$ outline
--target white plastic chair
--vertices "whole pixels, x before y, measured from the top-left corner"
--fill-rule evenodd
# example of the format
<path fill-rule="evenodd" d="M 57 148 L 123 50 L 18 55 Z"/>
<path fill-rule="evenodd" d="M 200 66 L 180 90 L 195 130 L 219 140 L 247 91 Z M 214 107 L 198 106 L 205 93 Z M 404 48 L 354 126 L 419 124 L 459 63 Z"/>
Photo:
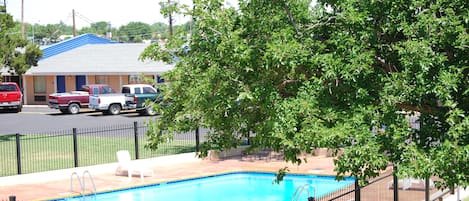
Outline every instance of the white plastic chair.
<path fill-rule="evenodd" d="M 402 179 L 399 179 L 398 181 L 398 185 L 401 184 L 402 184 L 402 189 L 405 190 L 406 190 L 412 187 L 413 184 L 422 184 L 424 188 L 425 186 L 425 181 L 424 179 L 410 178 L 406 178 Z M 434 183 L 430 178 L 429 183 L 430 190 L 434 188 Z M 388 182 L 387 187 L 388 189 L 392 187 L 393 186 L 393 182 L 392 180 Z"/>
<path fill-rule="evenodd" d="M 118 166 L 116 172 L 117 175 L 119 175 L 126 171 L 129 178 L 131 178 L 134 173 L 139 174 L 142 181 L 143 181 L 145 174 L 149 175 L 154 176 L 153 170 L 151 169 L 145 168 L 140 166 L 133 161 L 132 162 L 130 154 L 128 150 L 121 150 L 116 153 L 118 161 Z"/>
<path fill-rule="evenodd" d="M 411 184 L 410 180 L 407 178 L 405 179 L 400 179 L 399 178 L 398 183 L 397 185 L 401 184 L 403 190 L 408 190 L 406 189 L 410 188 Z M 388 182 L 387 187 L 388 189 L 392 188 L 394 184 L 393 180 L 392 180 Z"/>
<path fill-rule="evenodd" d="M 406 182 L 410 183 L 409 187 L 407 188 L 409 188 L 414 184 L 419 185 L 423 185 L 423 187 L 427 187 L 425 185 L 425 179 L 412 178 L 408 178 L 408 181 Z M 429 180 L 429 188 L 432 189 L 434 188 L 434 183 L 430 178 Z"/>

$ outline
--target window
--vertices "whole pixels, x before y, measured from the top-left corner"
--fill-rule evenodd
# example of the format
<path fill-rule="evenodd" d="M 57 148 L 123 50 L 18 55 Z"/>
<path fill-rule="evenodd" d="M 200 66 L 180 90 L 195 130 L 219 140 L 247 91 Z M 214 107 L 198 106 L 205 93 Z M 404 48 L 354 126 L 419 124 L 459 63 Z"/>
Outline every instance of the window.
<path fill-rule="evenodd" d="M 17 91 L 16 86 L 12 84 L 4 84 L 0 85 L 0 92 L 6 92 L 13 91 Z"/>
<path fill-rule="evenodd" d="M 143 93 L 146 93 L 155 94 L 156 92 L 153 88 L 149 87 L 143 87 Z"/>
<path fill-rule="evenodd" d="M 102 75 L 96 75 L 95 80 L 97 85 L 98 84 L 107 84 L 109 83 L 109 79 L 108 76 Z"/>
<path fill-rule="evenodd" d="M 111 87 L 107 86 L 103 86 L 102 91 L 103 94 L 111 93 L 115 93 L 115 92 Z"/>
<path fill-rule="evenodd" d="M 93 87 L 92 94 L 94 95 L 99 94 L 99 88 L 97 87 Z"/>
<path fill-rule="evenodd" d="M 142 75 L 138 74 L 136 75 L 129 75 L 129 83 L 142 83 L 143 81 Z"/>
<path fill-rule="evenodd" d="M 46 101 L 46 96 L 42 95 L 38 95 L 40 96 L 34 96 L 34 101 L 38 102 L 42 102 Z"/>
<path fill-rule="evenodd" d="M 128 94 L 130 93 L 130 88 L 128 87 L 123 87 L 121 93 Z"/>
<path fill-rule="evenodd" d="M 34 93 L 46 93 L 46 77 L 44 76 L 36 76 L 33 78 L 34 82 Z"/>
<path fill-rule="evenodd" d="M 135 88 L 134 91 L 135 89 L 135 94 L 141 94 L 142 93 L 141 88 Z"/>

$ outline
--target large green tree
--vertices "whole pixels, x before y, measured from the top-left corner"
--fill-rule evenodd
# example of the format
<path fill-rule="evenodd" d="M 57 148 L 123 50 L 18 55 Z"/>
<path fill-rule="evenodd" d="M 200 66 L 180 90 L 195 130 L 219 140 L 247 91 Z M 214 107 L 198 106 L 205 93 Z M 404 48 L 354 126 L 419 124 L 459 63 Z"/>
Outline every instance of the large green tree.
<path fill-rule="evenodd" d="M 131 22 L 126 25 L 121 26 L 118 30 L 117 35 L 117 36 L 121 41 L 130 42 L 140 42 L 145 39 L 151 39 L 152 37 L 151 26 L 148 24 L 141 22 Z"/>
<path fill-rule="evenodd" d="M 239 9 L 225 7 L 221 0 L 193 0 L 195 25 L 190 39 L 175 36 L 164 48 L 154 44 L 142 54 L 142 58 L 171 61 L 176 55 L 180 58 L 175 69 L 164 76 L 170 83 L 165 91 L 165 107 L 160 107 L 162 116 L 154 121 L 149 132 L 151 148 L 156 148 L 166 135 L 202 127 L 211 128 L 208 141 L 202 145 L 202 156 L 212 149 L 230 149 L 248 137 L 254 147 L 268 147 L 284 153 L 287 161 L 302 163 L 299 153 L 312 153 L 317 148 L 327 148 L 336 151 L 335 168 L 339 176 L 350 174 L 363 181 L 376 175 L 391 164 L 398 168 L 398 175 L 425 178 L 436 176 L 442 179 L 441 186 L 469 185 L 469 2 L 462 0 L 405 0 L 385 1 L 363 0 L 319 0 L 314 4 L 308 0 L 239 0 Z M 418 126 L 409 126 L 408 116 L 418 116 Z M 190 48 L 181 48 L 185 44 Z"/>
<path fill-rule="evenodd" d="M 106 36 L 108 31 L 109 32 L 116 31 L 116 29 L 111 28 L 111 24 L 109 22 L 102 21 L 94 23 L 93 23 L 89 26 L 91 27 L 84 27 L 81 29 L 79 31 L 80 34 L 93 33 L 102 36 Z"/>
<path fill-rule="evenodd" d="M 62 22 L 61 22 L 57 24 L 52 24 L 42 25 L 35 23 L 37 24 L 29 24 L 26 26 L 27 34 L 28 38 L 32 38 L 34 35 L 34 39 L 35 43 L 37 43 L 45 45 L 49 45 L 60 41 L 60 36 L 63 35 L 72 35 L 73 33 L 73 27 Z"/>
<path fill-rule="evenodd" d="M 36 66 L 38 59 L 42 56 L 42 52 L 37 45 L 35 45 L 23 38 L 19 32 L 15 32 L 14 29 L 16 23 L 13 20 L 11 15 L 7 14 L 0 14 L 0 68 L 7 68 L 12 74 L 21 75 L 27 71 L 31 66 Z"/>

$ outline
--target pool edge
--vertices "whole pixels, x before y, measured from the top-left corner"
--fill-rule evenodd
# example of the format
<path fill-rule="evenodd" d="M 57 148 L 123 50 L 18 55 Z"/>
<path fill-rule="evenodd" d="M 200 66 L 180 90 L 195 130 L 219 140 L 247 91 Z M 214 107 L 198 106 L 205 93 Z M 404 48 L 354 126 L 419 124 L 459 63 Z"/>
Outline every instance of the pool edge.
<path fill-rule="evenodd" d="M 95 192 L 95 193 L 91 192 L 83 194 L 75 195 L 59 196 L 41 199 L 32 201 L 60 201 L 69 198 L 74 198 L 84 196 L 90 196 L 96 194 L 110 193 L 115 192 L 138 188 L 146 187 L 151 186 L 157 186 L 163 184 L 170 184 L 172 183 L 188 181 L 196 179 L 200 179 L 218 176 L 228 175 L 232 174 L 253 173 L 258 173 L 275 174 L 279 172 L 277 171 L 255 170 L 226 170 L 228 171 L 223 171 L 215 173 L 196 175 L 198 176 L 191 176 L 180 178 L 170 179 L 157 182 L 147 182 L 128 186 L 119 188 L 107 189 L 103 189 Z M 291 173 L 287 173 L 287 175 L 304 175 L 325 176 L 336 176 L 328 174 L 310 173 L 306 173 L 295 172 Z"/>

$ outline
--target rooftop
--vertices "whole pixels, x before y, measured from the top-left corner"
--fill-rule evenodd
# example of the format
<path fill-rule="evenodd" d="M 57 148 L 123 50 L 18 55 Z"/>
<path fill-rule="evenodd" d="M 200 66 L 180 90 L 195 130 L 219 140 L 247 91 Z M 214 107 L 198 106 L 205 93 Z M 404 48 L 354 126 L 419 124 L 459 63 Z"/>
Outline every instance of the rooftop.
<path fill-rule="evenodd" d="M 139 59 L 140 55 L 149 44 L 139 43 L 132 44 L 126 43 L 113 43 L 111 44 L 90 44 L 75 48 L 50 58 L 41 60 L 38 62 L 38 66 L 30 68 L 25 74 L 28 75 L 107 75 L 111 74 L 114 75 L 124 74 L 122 75 L 147 73 L 150 74 L 164 73 L 172 69 L 174 65 L 165 63 L 160 61 L 143 61 Z"/>

